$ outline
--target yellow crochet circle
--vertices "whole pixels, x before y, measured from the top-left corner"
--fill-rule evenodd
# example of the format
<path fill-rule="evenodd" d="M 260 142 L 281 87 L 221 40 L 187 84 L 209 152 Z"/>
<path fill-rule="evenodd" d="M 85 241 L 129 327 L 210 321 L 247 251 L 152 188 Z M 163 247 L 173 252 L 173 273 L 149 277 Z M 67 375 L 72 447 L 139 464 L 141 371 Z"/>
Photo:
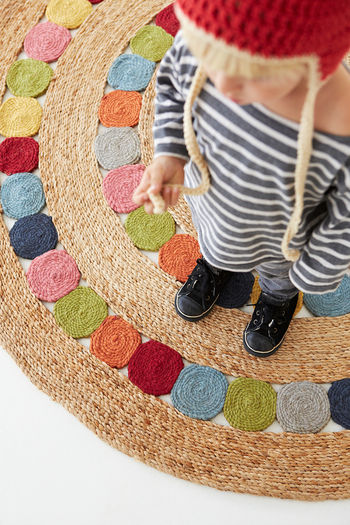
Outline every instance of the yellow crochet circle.
<path fill-rule="evenodd" d="M 46 17 L 52 22 L 70 29 L 76 28 L 80 26 L 91 12 L 93 8 L 92 4 L 87 0 L 50 0 L 46 10 Z"/>
<path fill-rule="evenodd" d="M 35 135 L 38 131 L 40 127 L 42 115 L 42 107 L 36 99 L 29 97 L 12 97 L 5 101 L 0 107 L 0 134 L 6 137 L 26 137 Z"/>
<path fill-rule="evenodd" d="M 250 299 L 252 304 L 256 304 L 259 298 L 261 291 L 261 289 L 258 281 L 259 277 L 260 276 L 256 276 L 251 295 Z M 298 301 L 296 307 L 293 317 L 298 314 L 301 309 L 303 305 L 303 292 L 299 291 L 298 297 Z"/>

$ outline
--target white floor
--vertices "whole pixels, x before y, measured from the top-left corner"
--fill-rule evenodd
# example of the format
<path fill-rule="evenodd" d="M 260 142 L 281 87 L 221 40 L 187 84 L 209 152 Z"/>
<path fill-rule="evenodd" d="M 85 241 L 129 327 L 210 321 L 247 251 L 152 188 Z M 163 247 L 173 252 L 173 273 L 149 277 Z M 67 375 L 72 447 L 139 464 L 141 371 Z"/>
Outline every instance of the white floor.
<path fill-rule="evenodd" d="M 144 524 L 161 525 L 211 525 L 218 522 L 251 524 L 258 520 L 259 525 L 290 524 L 309 524 L 313 518 L 320 525 L 327 525 L 334 520 L 340 525 L 349 525 L 350 500 L 313 503 L 301 502 L 227 493 L 175 478 L 151 468 L 123 454 L 107 445 L 63 408 L 37 389 L 22 372 L 7 353 L 0 346 L 0 525 L 135 525 Z M 331 422 L 325 431 L 335 431 L 341 429 Z M 15 221 L 4 217 L 6 225 L 10 229 Z M 19 259 L 25 270 L 31 262 Z M 267 430 L 279 431 L 277 423 Z M 0 185 L 7 176 L 0 173 Z M 37 100 L 43 105 L 45 101 L 44 95 Z M 18 58 L 28 58 L 22 52 Z M 7 92 L 3 101 L 12 95 Z M 309 314 L 303 309 L 301 316 Z M 105 93 L 112 90 L 107 85 Z M 101 124 L 98 132 L 104 132 Z M 156 261 L 156 255 L 152 254 L 152 259 Z M 225 424 L 223 416 L 219 422 Z M 253 307 L 245 307 L 248 312 Z M 52 305 L 47 305 L 52 312 Z"/>
<path fill-rule="evenodd" d="M 349 525 L 350 500 L 317 502 L 305 502 L 284 500 L 223 492 L 176 478 L 156 470 L 125 455 L 106 444 L 62 407 L 35 387 L 17 366 L 10 356 L 0 346 L 0 525 L 109 525 L 116 524 L 135 525 L 140 523 L 154 525 L 211 525 L 218 522 L 254 524 L 257 520 L 259 525 L 290 524 L 309 524 L 312 519 L 320 525 L 328 525 L 333 520 L 339 525 Z"/>

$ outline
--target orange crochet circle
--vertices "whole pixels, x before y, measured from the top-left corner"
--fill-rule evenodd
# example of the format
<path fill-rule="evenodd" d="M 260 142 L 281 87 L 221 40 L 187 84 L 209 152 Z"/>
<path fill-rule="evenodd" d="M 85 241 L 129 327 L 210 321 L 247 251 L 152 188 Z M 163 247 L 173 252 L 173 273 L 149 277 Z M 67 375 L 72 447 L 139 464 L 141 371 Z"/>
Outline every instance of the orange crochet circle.
<path fill-rule="evenodd" d="M 259 298 L 261 292 L 261 288 L 258 281 L 260 276 L 256 276 L 250 298 L 252 304 L 256 304 Z M 303 305 L 303 292 L 299 291 L 298 297 L 298 301 L 296 307 L 293 317 L 298 314 L 301 309 Z"/>
<path fill-rule="evenodd" d="M 195 238 L 188 234 L 175 234 L 168 242 L 163 245 L 159 251 L 158 262 L 159 266 L 166 272 L 171 275 L 175 276 L 178 281 L 185 282 L 192 271 L 196 264 L 196 261 L 201 255 L 198 241 Z"/>
<path fill-rule="evenodd" d="M 107 127 L 130 127 L 134 126 L 139 122 L 139 118 L 142 102 L 142 95 L 135 91 L 128 91 L 116 90 L 104 95 L 101 101 L 98 114 L 102 124 Z"/>
<path fill-rule="evenodd" d="M 141 337 L 137 330 L 128 322 L 117 316 L 108 316 L 91 336 L 90 350 L 92 354 L 112 367 L 118 368 L 122 368 L 127 365 L 132 355 L 141 343 Z"/>

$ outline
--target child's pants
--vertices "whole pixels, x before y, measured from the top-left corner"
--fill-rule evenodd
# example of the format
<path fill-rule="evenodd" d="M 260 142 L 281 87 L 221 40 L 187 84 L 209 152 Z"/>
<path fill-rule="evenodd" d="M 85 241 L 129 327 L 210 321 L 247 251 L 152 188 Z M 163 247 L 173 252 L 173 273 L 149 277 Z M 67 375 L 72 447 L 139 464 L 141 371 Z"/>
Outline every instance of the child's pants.
<path fill-rule="evenodd" d="M 293 263 L 290 261 L 286 261 L 283 263 L 267 263 L 260 265 L 255 268 L 259 276 L 259 283 L 262 290 L 263 291 L 283 300 L 288 299 L 288 300 L 295 296 L 299 291 L 292 283 L 289 278 L 288 272 Z"/>

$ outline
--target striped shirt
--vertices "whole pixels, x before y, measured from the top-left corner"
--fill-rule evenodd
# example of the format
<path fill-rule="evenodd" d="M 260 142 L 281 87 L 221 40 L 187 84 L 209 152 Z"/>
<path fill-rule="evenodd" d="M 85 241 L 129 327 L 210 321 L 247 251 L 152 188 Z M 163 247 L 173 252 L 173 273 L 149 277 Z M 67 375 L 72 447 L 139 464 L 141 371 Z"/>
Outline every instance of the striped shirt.
<path fill-rule="evenodd" d="M 294 207 L 294 175 L 296 164 L 299 123 L 280 116 L 258 103 L 240 106 L 220 93 L 208 78 L 192 109 L 193 125 L 200 151 L 206 160 L 211 177 L 211 186 L 206 194 L 199 196 L 184 196 L 191 210 L 193 223 L 197 231 L 201 252 L 208 262 L 217 268 L 240 272 L 250 271 L 263 263 L 279 263 L 285 261 L 281 248 L 282 239 Z M 350 264 L 350 136 L 342 136 L 314 130 L 312 150 L 305 186 L 303 216 L 298 230 L 288 247 L 301 249 L 300 259 L 292 264 L 289 273 L 290 280 L 299 290 L 309 293 L 320 294 L 335 291 Z M 185 186 L 194 187 L 200 185 L 201 177 L 199 169 L 190 159 L 183 136 L 183 122 L 184 104 L 198 63 L 185 44 L 181 29 L 160 64 L 156 84 L 155 117 L 153 131 L 155 151 L 154 158 L 164 154 L 187 159 L 185 170 Z"/>

